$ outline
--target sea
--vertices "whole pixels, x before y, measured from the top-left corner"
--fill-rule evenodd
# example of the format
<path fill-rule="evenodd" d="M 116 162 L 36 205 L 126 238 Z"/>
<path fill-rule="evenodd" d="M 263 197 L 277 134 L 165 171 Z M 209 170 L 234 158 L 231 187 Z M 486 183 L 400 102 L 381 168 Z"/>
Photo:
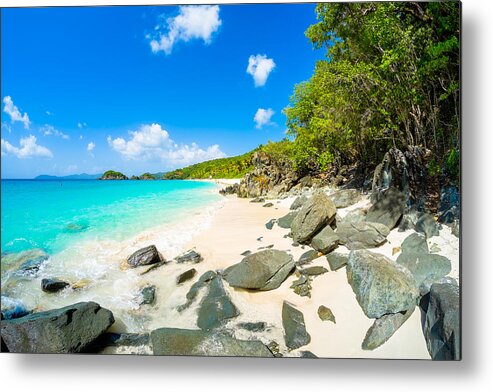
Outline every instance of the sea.
<path fill-rule="evenodd" d="M 144 246 L 155 244 L 165 259 L 170 260 L 186 250 L 185 246 L 199 233 L 207 228 L 224 201 L 218 193 L 218 186 L 213 182 L 180 180 L 152 181 L 46 180 L 1 180 L 1 268 L 2 312 L 5 307 L 39 311 L 51 309 L 82 301 L 94 301 L 113 311 L 117 319 L 116 329 L 129 332 L 145 331 L 154 324 L 160 324 L 164 321 L 142 306 L 141 287 L 154 284 L 158 289 L 157 297 L 166 303 L 156 307 L 156 313 L 162 305 L 161 314 L 169 315 L 178 304 L 180 297 L 172 298 L 175 287 L 174 267 L 168 267 L 169 277 L 158 277 L 156 273 L 141 277 L 141 269 L 125 269 L 125 260 L 133 252 Z M 71 286 L 58 293 L 52 294 L 41 291 L 42 278 L 56 278 L 69 282 Z"/>

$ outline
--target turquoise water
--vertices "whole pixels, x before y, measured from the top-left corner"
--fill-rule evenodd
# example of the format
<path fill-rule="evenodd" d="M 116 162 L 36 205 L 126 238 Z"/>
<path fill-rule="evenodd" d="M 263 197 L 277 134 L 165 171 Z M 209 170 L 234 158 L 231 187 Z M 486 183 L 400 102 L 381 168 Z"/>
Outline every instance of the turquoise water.
<path fill-rule="evenodd" d="M 144 230 L 154 227 L 178 222 L 196 212 L 220 199 L 214 184 L 205 182 L 185 181 L 103 181 L 92 180 L 71 181 L 1 180 L 1 252 L 17 252 L 34 248 L 40 248 L 50 254 L 60 252 L 77 242 L 88 240 L 102 240 L 109 239 L 122 241 Z"/>

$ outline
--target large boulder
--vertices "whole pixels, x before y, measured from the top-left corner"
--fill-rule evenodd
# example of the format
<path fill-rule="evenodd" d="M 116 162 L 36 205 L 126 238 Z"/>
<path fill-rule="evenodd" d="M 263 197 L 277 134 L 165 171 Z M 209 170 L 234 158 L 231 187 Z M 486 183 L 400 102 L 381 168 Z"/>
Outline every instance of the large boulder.
<path fill-rule="evenodd" d="M 330 226 L 326 226 L 326 227 L 322 229 L 319 233 L 314 236 L 311 241 L 311 247 L 321 253 L 326 254 L 338 247 L 339 241 L 339 237 Z"/>
<path fill-rule="evenodd" d="M 350 206 L 356 203 L 361 200 L 362 196 L 358 190 L 354 189 L 344 189 L 346 190 L 341 190 L 334 193 L 330 195 L 330 197 L 334 203 L 336 208 L 345 208 Z"/>
<path fill-rule="evenodd" d="M 293 237 L 293 240 L 299 243 L 307 243 L 324 227 L 331 224 L 335 218 L 337 210 L 334 204 L 330 198 L 323 192 L 317 192 L 314 196 L 305 203 L 291 224 L 291 229 Z"/>
<path fill-rule="evenodd" d="M 290 228 L 293 221 L 298 214 L 298 212 L 294 211 L 292 212 L 290 212 L 282 217 L 280 217 L 277 221 L 278 226 L 282 228 L 288 229 Z"/>
<path fill-rule="evenodd" d="M 415 228 L 416 231 L 423 234 L 428 238 L 439 235 L 439 230 L 440 226 L 439 225 L 431 214 L 425 213 L 420 216 L 416 223 Z"/>
<path fill-rule="evenodd" d="M 226 321 L 239 315 L 239 312 L 228 296 L 224 288 L 223 283 L 220 277 L 216 275 L 210 282 L 208 292 L 201 302 L 198 313 L 197 326 L 203 330 L 210 330 L 219 327 Z"/>
<path fill-rule="evenodd" d="M 358 302 L 367 317 L 372 318 L 379 318 L 388 313 L 396 313 L 411 310 L 416 306 L 419 295 L 418 289 L 416 288 L 413 277 L 408 270 L 383 255 L 370 252 L 366 250 L 357 250 L 350 253 L 346 269 L 348 281 L 352 288 Z"/>
<path fill-rule="evenodd" d="M 414 308 L 404 312 L 384 315 L 376 320 L 367 332 L 364 340 L 362 344 L 362 350 L 373 350 L 379 347 L 387 341 L 404 323 L 412 314 L 414 312 Z"/>
<path fill-rule="evenodd" d="M 199 330 L 191 330 L 172 328 L 161 328 L 151 332 L 151 341 L 154 355 L 185 356 L 224 356 L 273 357 L 269 349 L 260 341 L 252 341 L 238 340 L 233 338 L 228 335 L 216 332 L 210 332 Z"/>
<path fill-rule="evenodd" d="M 103 333 L 115 322 L 112 312 L 93 302 L 81 302 L 63 308 L 31 314 L 20 318 L 9 320 L 2 320 L 1 327 L 1 337 L 10 352 L 27 353 L 76 353 L 83 352 Z"/>
<path fill-rule="evenodd" d="M 459 289 L 457 285 L 449 283 L 436 283 L 431 286 L 429 302 L 425 320 L 424 333 L 429 353 L 434 360 L 461 360 L 460 298 Z"/>
<path fill-rule="evenodd" d="M 368 211 L 365 221 L 379 223 L 385 225 L 391 230 L 394 228 L 403 214 L 406 208 L 406 199 L 403 193 L 395 188 L 390 188 L 381 194 L 381 195 Z"/>
<path fill-rule="evenodd" d="M 282 311 L 282 321 L 285 334 L 285 338 L 286 346 L 291 350 L 296 349 L 310 343 L 311 338 L 306 329 L 303 313 L 302 313 L 286 301 L 284 301 Z"/>
<path fill-rule="evenodd" d="M 358 222 L 352 223 L 346 222 L 342 222 L 338 225 L 336 233 L 339 238 L 339 242 L 344 245 L 349 249 L 353 250 L 369 248 L 373 248 L 382 245 L 386 240 L 386 238 L 390 232 L 387 226 L 379 223 L 367 222 Z"/>
<path fill-rule="evenodd" d="M 307 200 L 308 200 L 307 196 L 303 195 L 299 196 L 293 201 L 293 202 L 290 207 L 290 210 L 297 210 L 302 207 Z"/>
<path fill-rule="evenodd" d="M 158 263 L 162 261 L 161 257 L 157 249 L 153 244 L 144 248 L 140 249 L 129 256 L 126 262 L 128 266 L 134 268 L 140 266 L 148 265 Z"/>
<path fill-rule="evenodd" d="M 224 279 L 233 287 L 266 291 L 278 288 L 291 272 L 294 267 L 294 262 L 293 257 L 286 252 L 273 249 L 264 250 L 248 255 L 239 263 L 229 267 L 223 273 Z"/>

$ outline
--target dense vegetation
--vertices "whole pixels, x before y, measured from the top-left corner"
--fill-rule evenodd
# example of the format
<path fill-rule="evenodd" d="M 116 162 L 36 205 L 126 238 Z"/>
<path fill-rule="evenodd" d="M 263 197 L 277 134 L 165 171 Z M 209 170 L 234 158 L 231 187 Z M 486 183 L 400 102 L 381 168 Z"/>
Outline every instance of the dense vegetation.
<path fill-rule="evenodd" d="M 294 141 L 287 151 L 299 171 L 324 171 L 331 165 L 359 162 L 370 166 L 378 163 L 389 148 L 394 147 L 401 149 L 417 146 L 430 150 L 429 170 L 434 174 L 442 173 L 459 177 L 459 117 L 460 113 L 459 72 L 459 33 L 460 15 L 458 2 L 415 3 L 383 3 L 324 3 L 317 6 L 318 23 L 309 27 L 306 34 L 316 48 L 327 48 L 326 60 L 317 62 L 313 77 L 308 81 L 297 85 L 289 107 L 284 110 L 287 117 L 288 133 Z"/>
<path fill-rule="evenodd" d="M 128 180 L 128 177 L 123 174 L 123 173 L 111 170 L 109 170 L 105 172 L 100 179 L 105 180 L 111 180 L 115 179 L 122 180 Z"/>
<path fill-rule="evenodd" d="M 163 179 L 196 179 L 219 178 L 239 178 L 241 177 L 253 169 L 252 160 L 253 153 L 257 150 L 254 150 L 242 155 L 233 157 L 216 159 L 196 164 L 180 169 L 175 170 L 164 174 Z"/>

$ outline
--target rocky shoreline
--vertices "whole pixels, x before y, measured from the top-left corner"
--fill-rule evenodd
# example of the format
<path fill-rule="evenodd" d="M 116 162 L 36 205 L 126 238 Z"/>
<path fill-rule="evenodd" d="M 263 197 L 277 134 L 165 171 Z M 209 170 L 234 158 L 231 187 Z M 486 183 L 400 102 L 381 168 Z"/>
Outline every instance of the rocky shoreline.
<path fill-rule="evenodd" d="M 2 297 L 2 351 L 19 352 L 53 352 L 124 353 L 166 355 L 243 356 L 278 357 L 282 356 L 317 357 L 317 341 L 319 334 L 313 327 L 315 316 L 324 328 L 336 328 L 348 317 L 329 304 L 335 299 L 319 295 L 326 277 L 343 275 L 354 297 L 339 298 L 340 303 L 357 300 L 360 316 L 373 322 L 358 343 L 362 351 L 371 352 L 385 346 L 401 328 L 421 314 L 423 321 L 416 335 L 420 333 L 432 360 L 460 359 L 460 286 L 457 261 L 447 258 L 437 244 L 445 231 L 458 235 L 458 205 L 451 191 L 444 192 L 449 204 L 435 215 L 409 208 L 407 194 L 396 187 L 375 187 L 371 190 L 331 186 L 312 178 L 297 179 L 288 185 L 280 174 L 278 180 L 269 180 L 260 188 L 253 189 L 255 182 L 249 177 L 222 190 L 222 194 L 236 193 L 250 198 L 249 208 L 278 214 L 258 229 L 279 241 L 271 244 L 263 241 L 263 236 L 256 238 L 257 248 L 244 249 L 237 262 L 233 259 L 217 268 L 212 259 L 194 248 L 170 260 L 166 260 L 155 246 L 151 245 L 138 250 L 121 262 L 122 270 L 138 270 L 141 276 L 165 274 L 170 265 L 182 266 L 175 280 L 176 287 L 188 288 L 186 294 L 175 310 L 175 318 L 190 313 L 195 320 L 195 328 L 177 328 L 166 325 L 141 333 L 120 332 L 112 312 L 93 302 L 84 302 L 38 313 L 21 308 L 13 300 Z M 159 286 L 148 284 L 141 288 L 141 307 L 152 313 L 159 305 Z M 267 321 L 267 314 L 255 308 L 265 292 L 276 295 L 274 322 Z M 73 289 L 68 282 L 53 276 L 42 283 L 46 295 L 57 295 L 60 290 Z M 24 267 L 37 265 L 32 259 Z M 259 158 L 256 162 L 265 166 L 266 161 Z M 316 316 L 306 313 L 317 308 Z M 278 217 L 283 207 L 288 213 Z"/>

